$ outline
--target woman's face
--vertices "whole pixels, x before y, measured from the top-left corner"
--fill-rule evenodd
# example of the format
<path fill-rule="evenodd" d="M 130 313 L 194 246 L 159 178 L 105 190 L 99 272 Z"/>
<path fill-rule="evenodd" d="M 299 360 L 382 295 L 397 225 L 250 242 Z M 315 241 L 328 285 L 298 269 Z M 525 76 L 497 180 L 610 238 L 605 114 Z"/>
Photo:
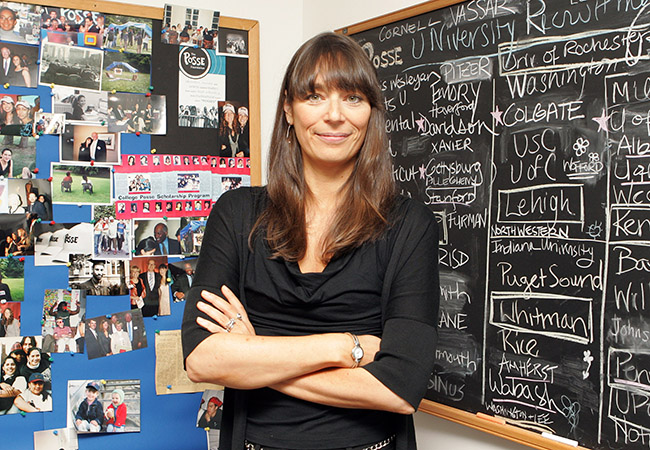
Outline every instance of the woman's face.
<path fill-rule="evenodd" d="M 90 145 L 92 142 L 92 138 L 88 137 L 87 139 L 86 137 L 85 144 L 86 146 Z"/>
<path fill-rule="evenodd" d="M 301 148 L 305 170 L 314 169 L 337 169 L 351 172 L 354 162 L 365 139 L 371 112 L 371 106 L 362 94 L 354 92 L 346 92 L 328 88 L 319 83 L 319 76 L 315 82 L 316 87 L 315 92 L 304 98 L 294 100 L 291 105 L 285 104 L 285 112 L 288 123 L 293 124 L 298 141 Z"/>
<path fill-rule="evenodd" d="M 3 313 L 4 318 L 9 319 L 10 319 L 12 315 L 12 311 L 8 308 L 4 310 Z"/>
<path fill-rule="evenodd" d="M 22 64 L 22 62 L 19 56 L 18 55 L 14 55 L 12 58 L 12 61 L 16 67 L 20 67 Z"/>
<path fill-rule="evenodd" d="M 238 120 L 241 126 L 244 127 L 248 121 L 248 116 L 243 114 L 239 114 L 238 116 Z"/>
<path fill-rule="evenodd" d="M 22 345 L 22 348 L 25 353 L 28 354 L 30 349 L 34 347 L 34 343 L 32 341 L 31 337 L 26 337 Z"/>
<path fill-rule="evenodd" d="M 167 267 L 166 267 L 162 266 L 164 267 L 159 268 L 159 273 L 164 281 L 166 278 L 167 271 Z"/>
<path fill-rule="evenodd" d="M 5 112 L 9 112 L 13 111 L 14 107 L 12 103 L 4 101 L 2 103 L 2 108 Z"/>
<path fill-rule="evenodd" d="M 78 98 L 78 102 L 79 106 L 85 106 L 86 102 L 86 100 L 85 96 L 81 95 Z"/>
<path fill-rule="evenodd" d="M 13 375 L 16 371 L 16 364 L 13 358 L 7 357 L 2 367 L 5 375 L 9 375 L 9 376 Z"/>
<path fill-rule="evenodd" d="M 27 118 L 29 113 L 29 111 L 26 107 L 22 105 L 18 105 L 16 108 L 16 113 L 17 115 L 21 120 Z"/>
<path fill-rule="evenodd" d="M 139 278 L 138 277 L 140 273 L 140 269 L 136 267 L 132 267 L 130 272 L 132 280 L 133 279 Z"/>
<path fill-rule="evenodd" d="M 33 367 L 39 365 L 41 361 L 41 355 L 39 350 L 37 349 L 31 349 L 33 350 L 28 353 L 28 357 L 27 361 L 29 365 Z"/>
<path fill-rule="evenodd" d="M 5 162 L 9 162 L 11 160 L 12 156 L 12 155 L 11 151 L 7 150 L 6 150 L 2 152 L 2 158 Z"/>
<path fill-rule="evenodd" d="M 109 323 L 107 321 L 103 321 L 102 324 L 102 328 L 105 332 L 106 331 L 109 329 Z"/>
<path fill-rule="evenodd" d="M 35 382 L 35 381 L 29 383 L 29 388 L 31 392 L 35 395 L 40 395 L 42 392 L 44 387 L 44 383 L 42 382 Z"/>
<path fill-rule="evenodd" d="M 230 111 L 227 111 L 224 113 L 224 117 L 226 122 L 229 126 L 233 124 L 234 118 L 234 113 Z"/>

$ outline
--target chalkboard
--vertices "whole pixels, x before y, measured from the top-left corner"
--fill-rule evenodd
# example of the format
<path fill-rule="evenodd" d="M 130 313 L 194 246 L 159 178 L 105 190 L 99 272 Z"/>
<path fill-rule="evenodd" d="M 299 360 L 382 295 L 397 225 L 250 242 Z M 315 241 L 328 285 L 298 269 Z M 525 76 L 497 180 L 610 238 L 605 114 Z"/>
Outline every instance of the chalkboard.
<path fill-rule="evenodd" d="M 563 438 L 593 449 L 641 449 L 650 446 L 650 58 L 650 4 L 640 0 L 473 0 L 468 2 L 434 1 L 339 30 L 359 41 L 378 71 L 384 95 L 394 174 L 403 194 L 426 203 L 437 216 L 441 229 L 440 256 L 441 306 L 436 364 L 422 409 L 538 448 L 564 448 Z M 487 416 L 497 416 L 504 425 L 488 423 Z"/>

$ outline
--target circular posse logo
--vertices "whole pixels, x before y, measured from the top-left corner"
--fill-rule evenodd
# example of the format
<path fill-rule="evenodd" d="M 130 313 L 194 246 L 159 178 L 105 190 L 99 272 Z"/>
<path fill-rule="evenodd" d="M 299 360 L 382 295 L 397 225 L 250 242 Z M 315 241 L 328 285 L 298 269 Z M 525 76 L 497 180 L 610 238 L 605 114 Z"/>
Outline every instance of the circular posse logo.
<path fill-rule="evenodd" d="M 189 78 L 198 79 L 203 77 L 210 71 L 211 65 L 211 61 L 208 53 L 204 48 L 184 47 L 179 53 L 179 66 L 182 73 Z"/>

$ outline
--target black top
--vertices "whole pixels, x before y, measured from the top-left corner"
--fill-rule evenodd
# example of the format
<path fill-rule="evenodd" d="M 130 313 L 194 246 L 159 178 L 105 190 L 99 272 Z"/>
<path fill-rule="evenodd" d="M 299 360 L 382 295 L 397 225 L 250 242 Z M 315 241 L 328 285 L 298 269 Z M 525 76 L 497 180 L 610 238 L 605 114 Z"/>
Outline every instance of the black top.
<path fill-rule="evenodd" d="M 185 358 L 210 333 L 196 325 L 196 305 L 202 288 L 217 293 L 222 284 L 229 286 L 242 301 L 258 335 L 301 335 L 347 331 L 357 334 L 373 334 L 382 337 L 381 349 L 374 362 L 363 367 L 395 393 L 417 408 L 425 392 L 433 364 L 439 294 L 437 259 L 438 251 L 438 232 L 435 218 L 425 206 L 410 200 L 400 200 L 393 214 L 393 225 L 380 240 L 363 246 L 330 262 L 322 273 L 301 274 L 298 264 L 269 259 L 270 252 L 263 238 L 254 239 L 253 252 L 248 249 L 248 235 L 254 222 L 264 207 L 266 192 L 263 188 L 241 188 L 224 194 L 214 207 L 207 225 L 193 285 L 188 293 L 183 326 L 183 344 Z M 307 402 L 265 388 L 247 391 L 226 390 L 220 448 L 241 448 L 244 439 L 273 447 L 322 449 L 354 446 L 378 441 L 393 433 L 398 434 L 397 449 L 415 448 L 412 418 L 386 412 L 338 408 Z"/>

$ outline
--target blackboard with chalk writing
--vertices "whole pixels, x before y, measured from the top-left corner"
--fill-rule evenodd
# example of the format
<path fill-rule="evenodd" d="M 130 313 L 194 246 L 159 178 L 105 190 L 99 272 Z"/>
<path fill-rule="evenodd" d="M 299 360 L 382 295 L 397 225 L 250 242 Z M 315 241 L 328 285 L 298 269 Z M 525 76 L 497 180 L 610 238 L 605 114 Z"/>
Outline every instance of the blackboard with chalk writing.
<path fill-rule="evenodd" d="M 523 428 L 545 438 L 514 439 L 541 448 L 556 448 L 552 442 L 567 442 L 594 449 L 638 449 L 650 447 L 650 3 L 646 0 L 474 0 L 460 3 L 448 0 L 430 2 L 339 30 L 358 40 L 377 69 L 384 95 L 394 175 L 404 194 L 424 202 L 438 217 L 441 230 L 440 254 L 441 306 L 439 321 L 440 340 L 426 398 L 433 403 L 507 423 L 496 433 L 510 437 Z M 480 429 L 482 418 L 467 423 Z"/>

